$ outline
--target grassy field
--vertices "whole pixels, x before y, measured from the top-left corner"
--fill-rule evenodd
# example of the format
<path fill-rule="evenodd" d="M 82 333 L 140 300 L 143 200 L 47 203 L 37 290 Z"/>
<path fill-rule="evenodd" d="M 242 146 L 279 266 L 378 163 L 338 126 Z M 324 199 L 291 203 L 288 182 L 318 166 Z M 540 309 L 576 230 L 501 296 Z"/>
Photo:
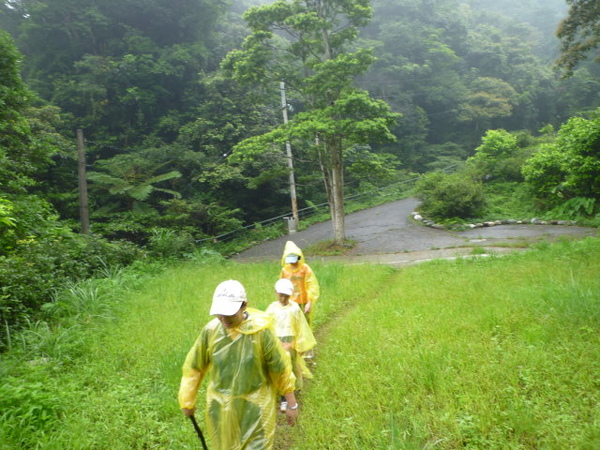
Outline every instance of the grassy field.
<path fill-rule="evenodd" d="M 276 447 L 301 449 L 518 448 L 529 449 L 600 448 L 600 239 L 542 245 L 527 252 L 508 256 L 431 262 L 396 270 L 378 265 L 350 266 L 320 263 L 312 264 L 323 288 L 314 323 L 318 337 L 315 376 L 300 394 L 301 418 L 297 427 L 279 426 Z M 2 356 L 0 367 L 0 448 L 81 449 L 192 449 L 201 447 L 190 423 L 181 415 L 176 400 L 182 360 L 208 317 L 208 310 L 215 285 L 228 278 L 239 279 L 247 288 L 250 305 L 262 309 L 275 300 L 272 287 L 279 273 L 278 263 L 244 264 L 216 260 L 209 265 L 185 264 L 139 280 L 118 272 L 102 283 L 72 293 L 78 300 L 59 299 L 59 304 L 88 304 L 85 311 L 53 328 L 41 324 L 15 340 L 14 350 Z M 204 406 L 200 392 L 199 411 Z"/>

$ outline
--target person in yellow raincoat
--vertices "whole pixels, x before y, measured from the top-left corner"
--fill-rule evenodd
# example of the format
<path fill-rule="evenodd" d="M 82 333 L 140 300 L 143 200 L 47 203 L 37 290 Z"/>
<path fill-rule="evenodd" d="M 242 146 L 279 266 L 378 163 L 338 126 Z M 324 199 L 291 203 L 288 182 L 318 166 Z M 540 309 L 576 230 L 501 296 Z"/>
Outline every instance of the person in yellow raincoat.
<path fill-rule="evenodd" d="M 298 355 L 310 350 L 316 345 L 316 341 L 307 321 L 298 304 L 289 300 L 295 288 L 288 278 L 281 278 L 275 284 L 275 290 L 278 300 L 270 304 L 265 311 L 274 317 L 276 334 L 279 338 L 285 350 L 289 353 L 292 365 L 293 372 L 296 377 L 296 392 L 303 388 L 303 378 L 312 378 L 312 374 L 303 359 Z M 281 411 L 286 412 L 288 404 L 284 396 L 280 406 Z"/>
<path fill-rule="evenodd" d="M 316 276 L 312 269 L 306 262 L 302 250 L 292 241 L 287 241 L 285 245 L 281 261 L 282 269 L 281 268 L 280 278 L 286 278 L 291 280 L 294 286 L 294 291 L 289 299 L 299 304 L 301 309 L 306 315 L 309 325 L 312 326 L 312 321 L 315 304 L 319 298 L 320 292 L 319 284 Z"/>
<path fill-rule="evenodd" d="M 276 425 L 276 406 L 278 394 L 284 395 L 289 406 L 286 412 L 289 425 L 294 425 L 299 408 L 294 394 L 295 386 L 295 377 L 292 371 L 289 355 L 285 352 L 274 331 L 273 318 L 264 312 L 248 307 L 245 289 L 239 281 L 229 280 L 219 284 L 214 293 L 210 314 L 216 317 L 205 326 L 189 352 L 182 367 L 182 376 L 178 398 L 180 406 L 185 416 L 193 416 L 195 407 L 197 392 L 206 374 L 210 374 L 210 381 L 207 387 L 207 403 L 205 414 L 207 433 L 213 449 L 231 450 L 244 449 L 269 449 L 273 447 Z"/>

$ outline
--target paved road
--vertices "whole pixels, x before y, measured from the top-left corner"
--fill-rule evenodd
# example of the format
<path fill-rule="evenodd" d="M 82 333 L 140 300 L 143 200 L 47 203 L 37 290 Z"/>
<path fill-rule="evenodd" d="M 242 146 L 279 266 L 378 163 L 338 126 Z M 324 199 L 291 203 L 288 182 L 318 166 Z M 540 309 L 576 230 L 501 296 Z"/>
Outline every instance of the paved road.
<path fill-rule="evenodd" d="M 438 257 L 451 257 L 472 252 L 472 246 L 493 247 L 495 252 L 513 251 L 515 242 L 524 241 L 552 240 L 562 236 L 568 236 L 580 238 L 588 236 L 598 236 L 598 229 L 574 226 L 521 224 L 479 228 L 461 232 L 440 230 L 414 223 L 410 220 L 411 214 L 419 204 L 418 200 L 411 198 L 389 203 L 365 210 L 350 214 L 346 218 L 346 237 L 358 243 L 345 257 L 334 257 L 322 258 L 329 260 L 342 259 L 349 262 L 366 260 L 399 264 Z M 232 259 L 245 261 L 280 259 L 286 240 L 292 240 L 302 248 L 324 240 L 331 240 L 333 236 L 331 222 L 327 222 L 311 225 L 308 229 L 260 244 L 235 255 Z M 512 244 L 503 249 L 502 244 Z"/>

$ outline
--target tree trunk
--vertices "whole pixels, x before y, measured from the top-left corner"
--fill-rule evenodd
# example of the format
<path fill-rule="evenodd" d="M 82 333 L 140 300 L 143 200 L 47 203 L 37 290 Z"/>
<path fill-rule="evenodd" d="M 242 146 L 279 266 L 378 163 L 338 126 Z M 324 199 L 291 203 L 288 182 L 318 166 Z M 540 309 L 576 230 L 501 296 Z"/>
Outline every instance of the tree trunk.
<path fill-rule="evenodd" d="M 332 141 L 328 140 L 321 142 L 317 136 L 316 142 L 318 158 L 322 173 L 326 191 L 335 245 L 342 245 L 345 240 L 345 223 L 344 200 L 344 191 L 342 153 L 341 142 L 336 139 Z"/>
<path fill-rule="evenodd" d="M 82 234 L 89 234 L 90 227 L 89 214 L 89 209 L 87 185 L 86 174 L 86 166 L 83 130 L 78 129 L 76 133 L 77 138 L 78 158 L 78 170 L 79 200 L 81 231 Z"/>
<path fill-rule="evenodd" d="M 328 145 L 331 158 L 331 180 L 332 196 L 333 202 L 331 206 L 331 212 L 335 245 L 343 245 L 345 241 L 345 219 L 344 196 L 343 164 L 342 159 L 342 146 L 340 140 L 336 139 Z"/>
<path fill-rule="evenodd" d="M 334 202 L 332 182 L 331 161 L 327 152 L 327 148 L 320 140 L 318 136 L 316 136 L 315 141 L 318 159 L 322 175 L 327 198 L 328 206 L 332 223 L 335 221 L 334 208 L 333 209 Z"/>

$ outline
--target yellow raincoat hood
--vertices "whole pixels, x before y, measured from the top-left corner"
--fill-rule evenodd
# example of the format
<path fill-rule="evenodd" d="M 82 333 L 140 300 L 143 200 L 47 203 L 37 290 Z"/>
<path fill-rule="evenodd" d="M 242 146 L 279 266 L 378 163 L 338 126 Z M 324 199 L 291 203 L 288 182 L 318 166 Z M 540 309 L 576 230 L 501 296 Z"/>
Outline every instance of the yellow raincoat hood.
<path fill-rule="evenodd" d="M 285 267 L 286 264 L 285 259 L 288 255 L 293 254 L 300 256 L 300 258 L 298 262 L 298 266 L 301 266 L 305 264 L 304 256 L 302 250 L 292 241 L 287 241 L 284 248 L 283 254 L 281 260 L 281 267 Z"/>
<path fill-rule="evenodd" d="M 303 306 L 309 302 L 313 308 L 320 295 L 320 287 L 316 276 L 312 269 L 305 260 L 302 250 L 292 241 L 287 241 L 284 250 L 281 261 L 282 268 L 280 274 L 280 278 L 287 278 L 291 280 L 294 286 L 294 291 L 289 299 Z M 285 257 L 291 254 L 301 256 L 297 264 L 285 264 Z M 312 308 L 311 313 L 308 319 L 310 325 L 312 318 Z"/>

